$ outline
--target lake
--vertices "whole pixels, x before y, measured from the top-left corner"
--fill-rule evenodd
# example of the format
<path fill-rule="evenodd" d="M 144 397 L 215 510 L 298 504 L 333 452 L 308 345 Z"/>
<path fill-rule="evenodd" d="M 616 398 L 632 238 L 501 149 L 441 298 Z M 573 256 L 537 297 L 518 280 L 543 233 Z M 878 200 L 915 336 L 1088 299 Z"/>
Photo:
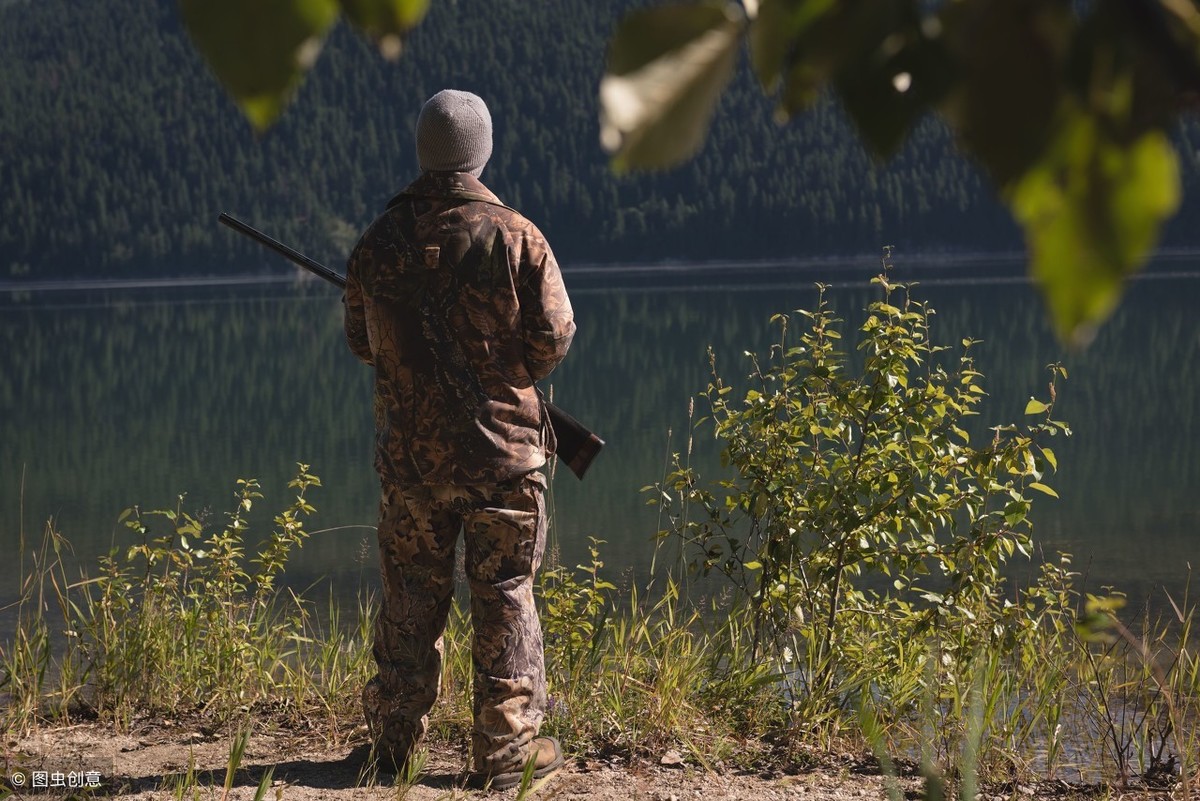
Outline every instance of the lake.
<path fill-rule="evenodd" d="M 289 280 L 230 285 L 50 287 L 0 295 L 0 443 L 0 538 L 11 549 L 0 565 L 0 605 L 17 596 L 19 541 L 36 541 L 48 519 L 72 542 L 80 562 L 132 542 L 117 518 L 125 507 L 172 508 L 185 491 L 184 508 L 217 524 L 231 507 L 236 478 L 259 478 L 265 497 L 254 509 L 259 532 L 290 499 L 286 484 L 297 462 L 308 463 L 324 483 L 309 496 L 319 511 L 310 524 L 313 536 L 288 567 L 288 581 L 299 588 L 327 578 L 341 598 L 377 581 L 373 539 L 378 487 L 373 471 L 369 371 L 351 356 L 342 339 L 339 293 L 329 286 Z M 1040 300 L 1017 259 L 918 259 L 898 254 L 894 279 L 922 281 L 915 293 L 935 305 L 934 341 L 955 346 L 966 335 L 983 341 L 974 354 L 989 396 L 981 408 L 980 425 L 1020 422 L 1029 396 L 1045 394 L 1046 365 L 1061 359 L 1071 374 L 1060 390 L 1057 418 L 1070 422 L 1075 435 L 1054 445 L 1061 470 L 1050 481 L 1062 498 L 1038 497 L 1033 512 L 1035 541 L 1046 551 L 1068 550 L 1093 591 L 1109 583 L 1139 598 L 1182 593 L 1191 565 L 1200 563 L 1200 326 L 1200 256 L 1164 259 L 1131 285 L 1119 310 L 1087 351 L 1065 354 L 1050 333 Z M 748 373 L 747 349 L 763 352 L 775 338 L 770 315 L 812 305 L 815 281 L 829 282 L 838 313 L 853 322 L 873 295 L 867 280 L 879 270 L 878 260 L 868 257 L 823 263 L 674 265 L 639 268 L 567 268 L 579 331 L 569 357 L 552 377 L 555 402 L 605 437 L 608 444 L 584 482 L 560 468 L 553 484 L 553 540 L 567 565 L 584 560 L 589 536 L 607 541 L 601 553 L 613 576 L 644 574 L 652 557 L 659 514 L 639 489 L 662 478 L 670 453 L 687 451 L 689 402 L 708 384 L 710 344 L 727 381 Z M 704 476 L 718 476 L 718 448 L 704 425 L 694 431 L 693 462 Z M 705 413 L 706 401 L 696 398 L 697 418 Z"/>

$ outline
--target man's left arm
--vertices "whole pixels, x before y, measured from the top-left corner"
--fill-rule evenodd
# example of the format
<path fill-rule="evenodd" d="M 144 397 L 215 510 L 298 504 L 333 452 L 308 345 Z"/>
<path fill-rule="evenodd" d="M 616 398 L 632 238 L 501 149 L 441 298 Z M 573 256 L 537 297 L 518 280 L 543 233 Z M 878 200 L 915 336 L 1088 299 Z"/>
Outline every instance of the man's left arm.
<path fill-rule="evenodd" d="M 573 317 L 573 311 L 558 265 L 548 244 L 539 236 L 527 237 L 523 255 L 526 263 L 522 267 L 518 293 L 524 332 L 526 366 L 533 380 L 539 380 L 549 375 L 567 354 L 576 329 Z"/>

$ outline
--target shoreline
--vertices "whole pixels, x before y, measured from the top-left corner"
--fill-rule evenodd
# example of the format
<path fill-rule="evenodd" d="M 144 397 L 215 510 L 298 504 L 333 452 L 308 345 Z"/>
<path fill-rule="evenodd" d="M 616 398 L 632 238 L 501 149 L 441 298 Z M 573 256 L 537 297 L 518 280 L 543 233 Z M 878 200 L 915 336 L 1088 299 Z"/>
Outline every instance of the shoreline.
<path fill-rule="evenodd" d="M 797 272 L 792 283 L 806 283 L 816 271 L 832 271 L 834 280 L 844 271 L 864 275 L 864 264 L 874 269 L 880 259 L 880 252 L 766 259 L 691 261 L 624 262 L 563 264 L 564 277 L 580 283 L 586 292 L 591 281 L 603 281 L 605 289 L 628 285 L 643 288 L 642 281 L 664 279 L 684 283 L 718 274 L 737 278 L 778 277 Z M 323 285 L 321 281 L 296 270 L 253 273 L 242 275 L 169 275 L 146 277 L 65 278 L 36 280 L 0 279 L 0 295 L 7 294 L 164 289 L 185 289 L 285 285 Z M 1024 271 L 1026 254 L 1020 251 L 966 252 L 895 252 L 900 280 L 909 280 L 903 273 L 933 273 L 932 283 L 1030 283 Z M 1200 259 L 1200 248 L 1166 248 L 1157 253 L 1143 270 L 1129 276 L 1128 280 L 1200 277 L 1200 267 L 1183 270 L 1163 269 L 1174 262 Z M 983 267 L 1003 267 L 1001 273 L 974 277 L 961 273 Z M 846 283 L 834 282 L 833 286 L 869 284 L 869 276 Z M 724 287 L 704 284 L 698 288 L 715 289 Z M 748 288 L 771 288 L 751 283 Z M 918 277 L 924 284 L 932 281 Z"/>
<path fill-rule="evenodd" d="M 365 765 L 365 731 L 362 726 L 348 733 L 288 730 L 260 724 L 248 740 L 244 756 L 233 772 L 229 793 L 225 789 L 236 727 L 210 728 L 197 721 L 136 721 L 126 733 L 97 723 L 36 728 L 24 736 L 7 741 L 0 790 L 11 789 L 16 797 L 102 797 L 125 801 L 164 801 L 168 799 L 251 799 L 263 783 L 267 798 L 301 801 L 399 798 L 417 800 L 521 797 L 518 789 L 506 791 L 474 790 L 466 787 L 466 748 L 445 742 L 431 742 L 422 772 L 411 785 L 390 774 L 373 774 Z M 568 754 L 563 769 L 534 785 L 525 798 L 608 801 L 681 801 L 699 799 L 722 801 L 847 801 L 889 797 L 889 781 L 903 798 L 921 798 L 925 788 L 914 766 L 906 766 L 898 778 L 885 777 L 873 757 L 844 754 L 813 755 L 809 764 L 778 765 L 768 760 L 744 762 L 736 752 L 724 763 L 704 765 L 686 758 L 676 748 L 637 758 L 601 753 Z M 1141 785 L 1126 789 L 1053 780 L 1032 781 L 981 788 L 980 801 L 1007 799 L 1124 798 L 1177 799 L 1170 789 Z M 32 789 L 34 773 L 44 774 L 39 781 L 61 774 L 62 786 Z M 77 793 L 69 796 L 68 781 L 83 785 Z M 14 786 L 12 776 L 23 771 L 22 787 Z"/>

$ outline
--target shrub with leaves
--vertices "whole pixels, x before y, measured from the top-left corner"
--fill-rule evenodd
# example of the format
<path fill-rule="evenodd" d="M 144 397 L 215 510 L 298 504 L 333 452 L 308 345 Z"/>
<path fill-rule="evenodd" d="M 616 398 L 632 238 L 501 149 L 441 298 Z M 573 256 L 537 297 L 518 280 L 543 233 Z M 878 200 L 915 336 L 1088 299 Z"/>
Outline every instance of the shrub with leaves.
<path fill-rule="evenodd" d="M 1018 639 L 1044 628 L 1042 618 L 1058 593 L 1038 590 L 1016 600 L 1005 597 L 1004 567 L 1014 553 L 1030 553 L 1030 510 L 1035 494 L 1055 495 L 1045 480 L 1058 466 L 1051 439 L 1071 434 L 1067 425 L 1052 418 L 1057 381 L 1067 375 L 1061 365 L 1050 365 L 1049 397 L 1026 405 L 1030 424 L 994 426 L 983 442 L 974 442 L 967 421 L 986 395 L 974 356 L 977 342 L 966 338 L 955 350 L 931 341 L 932 308 L 888 277 L 889 254 L 875 283 L 883 295 L 868 306 L 853 357 L 842 345 L 842 325 L 821 285 L 814 310 L 774 316 L 780 335 L 764 363 L 753 356 L 752 388 L 738 398 L 716 372 L 706 394 L 712 410 L 711 421 L 732 477 L 706 489 L 693 469 L 677 466 L 654 496 L 670 510 L 671 527 L 659 536 L 681 536 L 693 548 L 695 568 L 728 576 L 752 621 L 753 651 L 778 665 L 798 718 L 814 724 L 866 698 L 882 699 L 897 716 L 910 708 L 930 680 L 965 693 L 982 654 L 1015 651 Z M 805 321 L 798 338 L 793 338 L 793 320 Z M 924 665 L 930 657 L 937 663 L 934 675 Z"/>
<path fill-rule="evenodd" d="M 143 511 L 135 507 L 126 510 L 120 518 L 138 540 L 122 553 L 115 551 L 101 560 L 101 574 L 86 583 L 88 591 L 75 606 L 80 645 L 74 656 L 89 676 L 91 701 L 99 711 L 123 715 L 135 710 L 193 707 L 221 714 L 261 698 L 284 673 L 284 665 L 304 635 L 307 612 L 302 604 L 280 605 L 275 584 L 291 550 L 307 538 L 302 519 L 314 511 L 304 495 L 321 481 L 302 465 L 288 486 L 297 492 L 292 503 L 274 518 L 276 527 L 253 557 L 246 558 L 247 515 L 261 494 L 256 479 L 239 480 L 234 509 L 228 513 L 225 525 L 206 531 L 202 521 L 182 510 L 183 496 L 176 509 Z"/>
<path fill-rule="evenodd" d="M 574 572 L 561 565 L 555 565 L 542 572 L 538 586 L 542 601 L 541 619 L 544 631 L 548 661 L 568 679 L 576 677 L 582 669 L 595 667 L 599 641 L 612 606 L 611 594 L 617 587 L 600 577 L 600 570 L 604 564 L 600 559 L 599 548 L 603 541 L 592 538 L 589 548 L 590 565 L 578 565 Z"/>

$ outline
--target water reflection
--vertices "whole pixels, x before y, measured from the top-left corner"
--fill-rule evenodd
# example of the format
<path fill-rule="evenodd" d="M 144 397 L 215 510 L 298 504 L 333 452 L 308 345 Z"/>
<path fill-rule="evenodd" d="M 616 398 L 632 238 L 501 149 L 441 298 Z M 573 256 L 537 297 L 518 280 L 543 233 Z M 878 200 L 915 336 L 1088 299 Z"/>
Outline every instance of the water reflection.
<path fill-rule="evenodd" d="M 169 293 L 117 292 L 41 295 L 0 305 L 0 443 L 0 536 L 9 544 L 35 537 L 50 516 L 86 560 L 128 540 L 116 521 L 122 507 L 173 507 L 177 493 L 188 492 L 185 506 L 218 520 L 231 502 L 235 478 L 258 476 L 267 495 L 256 522 L 262 527 L 287 500 L 286 482 L 298 460 L 309 463 L 325 482 L 311 497 L 319 510 L 314 536 L 288 570 L 291 583 L 302 587 L 325 575 L 348 597 L 374 580 L 373 526 L 377 493 L 371 460 L 370 377 L 342 345 L 338 294 L 320 285 L 193 288 Z M 934 338 L 951 345 L 967 335 L 984 341 L 976 357 L 990 395 L 980 425 L 1018 420 L 1028 397 L 1045 387 L 1045 364 L 1062 359 L 1071 373 L 1058 407 L 1076 435 L 1055 445 L 1062 471 L 1054 482 L 1062 500 L 1040 499 L 1034 511 L 1035 537 L 1047 549 L 1068 548 L 1093 585 L 1112 582 L 1140 596 L 1160 581 L 1179 591 L 1190 563 L 1200 559 L 1200 459 L 1195 414 L 1200 407 L 1200 341 L 1192 310 L 1200 297 L 1200 273 L 1172 263 L 1170 272 L 1133 284 L 1124 303 L 1088 352 L 1063 354 L 1051 335 L 1032 287 L 1010 271 L 982 284 L 975 275 L 938 264 L 902 277 L 925 281 L 920 293 L 937 307 Z M 606 540 L 605 563 L 620 571 L 644 571 L 651 557 L 658 514 L 638 489 L 660 478 L 670 452 L 684 452 L 694 435 L 693 463 L 715 477 L 718 449 L 705 426 L 689 432 L 687 402 L 707 385 L 709 344 L 727 381 L 747 372 L 746 350 L 764 352 L 776 335 L 769 316 L 813 304 L 813 280 L 833 280 L 833 301 L 851 329 L 871 295 L 868 264 L 793 270 L 788 275 L 709 271 L 699 286 L 685 271 L 631 276 L 623 289 L 601 275 L 578 274 L 571 285 L 580 330 L 570 356 L 554 377 L 555 402 L 602 433 L 609 444 L 583 483 L 561 470 L 554 484 L 555 537 L 567 564 L 583 560 L 589 535 Z M 15 595 L 19 566 L 11 558 L 0 565 L 0 604 Z"/>

